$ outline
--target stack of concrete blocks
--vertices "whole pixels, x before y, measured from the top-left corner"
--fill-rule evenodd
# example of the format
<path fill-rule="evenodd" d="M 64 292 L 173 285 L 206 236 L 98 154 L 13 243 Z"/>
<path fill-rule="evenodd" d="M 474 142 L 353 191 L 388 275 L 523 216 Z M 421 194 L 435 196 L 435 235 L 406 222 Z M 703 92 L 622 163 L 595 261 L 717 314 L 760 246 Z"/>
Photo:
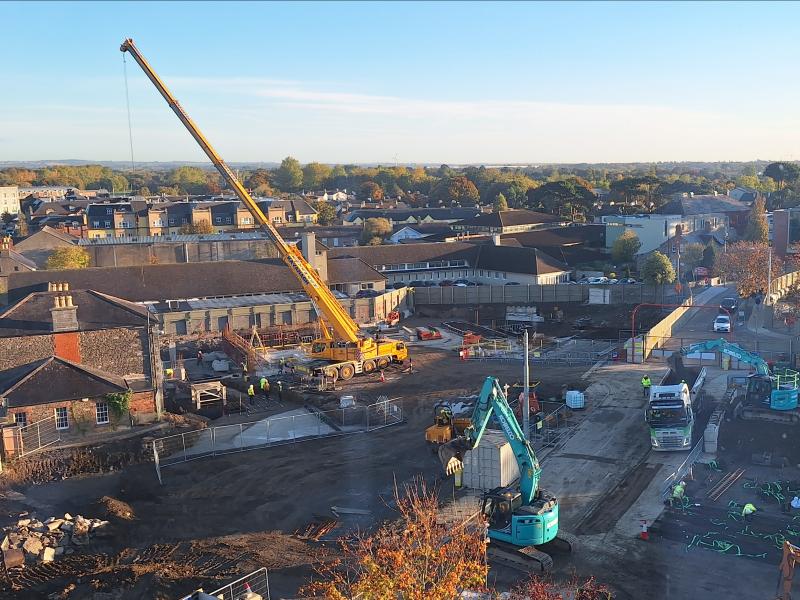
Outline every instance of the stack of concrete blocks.
<path fill-rule="evenodd" d="M 499 487 L 504 487 L 509 485 L 519 478 L 519 470 L 516 459 L 510 445 L 501 431 L 487 430 L 484 434 L 477 448 L 465 453 L 462 482 L 465 487 L 487 491 Z"/>

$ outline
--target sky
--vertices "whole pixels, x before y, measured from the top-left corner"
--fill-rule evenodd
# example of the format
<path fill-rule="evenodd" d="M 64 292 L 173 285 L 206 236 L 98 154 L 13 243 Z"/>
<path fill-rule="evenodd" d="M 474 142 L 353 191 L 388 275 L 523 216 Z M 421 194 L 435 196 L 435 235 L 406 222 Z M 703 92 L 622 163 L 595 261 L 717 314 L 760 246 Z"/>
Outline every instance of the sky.
<path fill-rule="evenodd" d="M 131 160 L 124 74 L 127 70 L 135 161 L 207 161 L 204 155 L 130 57 L 125 65 L 118 45 L 129 36 L 227 162 L 278 161 L 289 154 L 304 162 L 411 164 L 634 162 L 707 160 L 800 159 L 800 78 L 795 70 L 800 42 L 800 3 L 455 3 L 399 2 L 395 3 L 75 2 L 43 3 L 0 2 L 0 161 L 62 159 Z"/>

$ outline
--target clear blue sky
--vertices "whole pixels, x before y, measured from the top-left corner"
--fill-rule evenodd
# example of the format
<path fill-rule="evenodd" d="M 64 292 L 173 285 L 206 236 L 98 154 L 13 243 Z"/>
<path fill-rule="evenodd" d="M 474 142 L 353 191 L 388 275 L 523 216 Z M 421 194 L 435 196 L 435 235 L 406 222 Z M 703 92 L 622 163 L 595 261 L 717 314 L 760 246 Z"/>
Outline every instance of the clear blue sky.
<path fill-rule="evenodd" d="M 800 159 L 800 77 L 796 68 L 800 46 L 800 4 L 694 3 L 292 3 L 0 3 L 0 74 L 0 160 L 68 159 L 123 160 L 130 158 L 120 42 L 130 36 L 227 161 L 274 161 L 291 154 L 303 162 L 399 162 L 467 163 L 694 160 Z M 129 57 L 128 67 L 136 160 L 201 161 L 205 158 Z"/>

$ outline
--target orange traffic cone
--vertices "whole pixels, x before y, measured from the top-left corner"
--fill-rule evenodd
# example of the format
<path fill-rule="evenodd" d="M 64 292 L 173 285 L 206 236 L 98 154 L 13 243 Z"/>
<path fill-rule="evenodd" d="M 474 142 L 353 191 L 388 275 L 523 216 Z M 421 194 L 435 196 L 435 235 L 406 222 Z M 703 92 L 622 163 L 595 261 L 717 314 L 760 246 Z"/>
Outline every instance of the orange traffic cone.
<path fill-rule="evenodd" d="M 642 519 L 641 524 L 641 529 L 639 538 L 644 541 L 648 541 L 649 539 L 649 535 L 647 521 Z"/>
<path fill-rule="evenodd" d="M 380 382 L 385 382 L 385 377 L 384 372 L 382 369 L 380 372 Z"/>

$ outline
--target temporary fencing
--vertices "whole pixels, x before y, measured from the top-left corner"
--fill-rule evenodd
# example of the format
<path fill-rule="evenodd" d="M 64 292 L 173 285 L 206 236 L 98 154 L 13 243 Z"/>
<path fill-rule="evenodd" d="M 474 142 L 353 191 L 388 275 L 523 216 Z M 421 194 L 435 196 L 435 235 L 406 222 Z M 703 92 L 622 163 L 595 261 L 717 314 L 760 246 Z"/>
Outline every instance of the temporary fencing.
<path fill-rule="evenodd" d="M 248 592 L 259 596 L 265 600 L 270 600 L 269 583 L 267 569 L 262 568 L 247 575 L 221 588 L 210 593 L 210 595 L 221 600 L 237 600 L 249 597 Z"/>
<path fill-rule="evenodd" d="M 402 405 L 399 399 L 382 398 L 372 405 L 358 405 L 326 411 L 320 411 L 310 406 L 256 421 L 213 427 L 167 436 L 153 441 L 153 451 L 157 477 L 162 484 L 162 471 L 164 467 L 207 457 L 308 440 L 370 431 L 401 423 L 403 419 Z"/>
<path fill-rule="evenodd" d="M 60 431 L 57 427 L 55 416 L 51 416 L 31 424 L 23 427 L 19 427 L 17 434 L 18 452 L 17 456 L 25 456 L 55 443 L 59 442 L 61 438 Z"/>

